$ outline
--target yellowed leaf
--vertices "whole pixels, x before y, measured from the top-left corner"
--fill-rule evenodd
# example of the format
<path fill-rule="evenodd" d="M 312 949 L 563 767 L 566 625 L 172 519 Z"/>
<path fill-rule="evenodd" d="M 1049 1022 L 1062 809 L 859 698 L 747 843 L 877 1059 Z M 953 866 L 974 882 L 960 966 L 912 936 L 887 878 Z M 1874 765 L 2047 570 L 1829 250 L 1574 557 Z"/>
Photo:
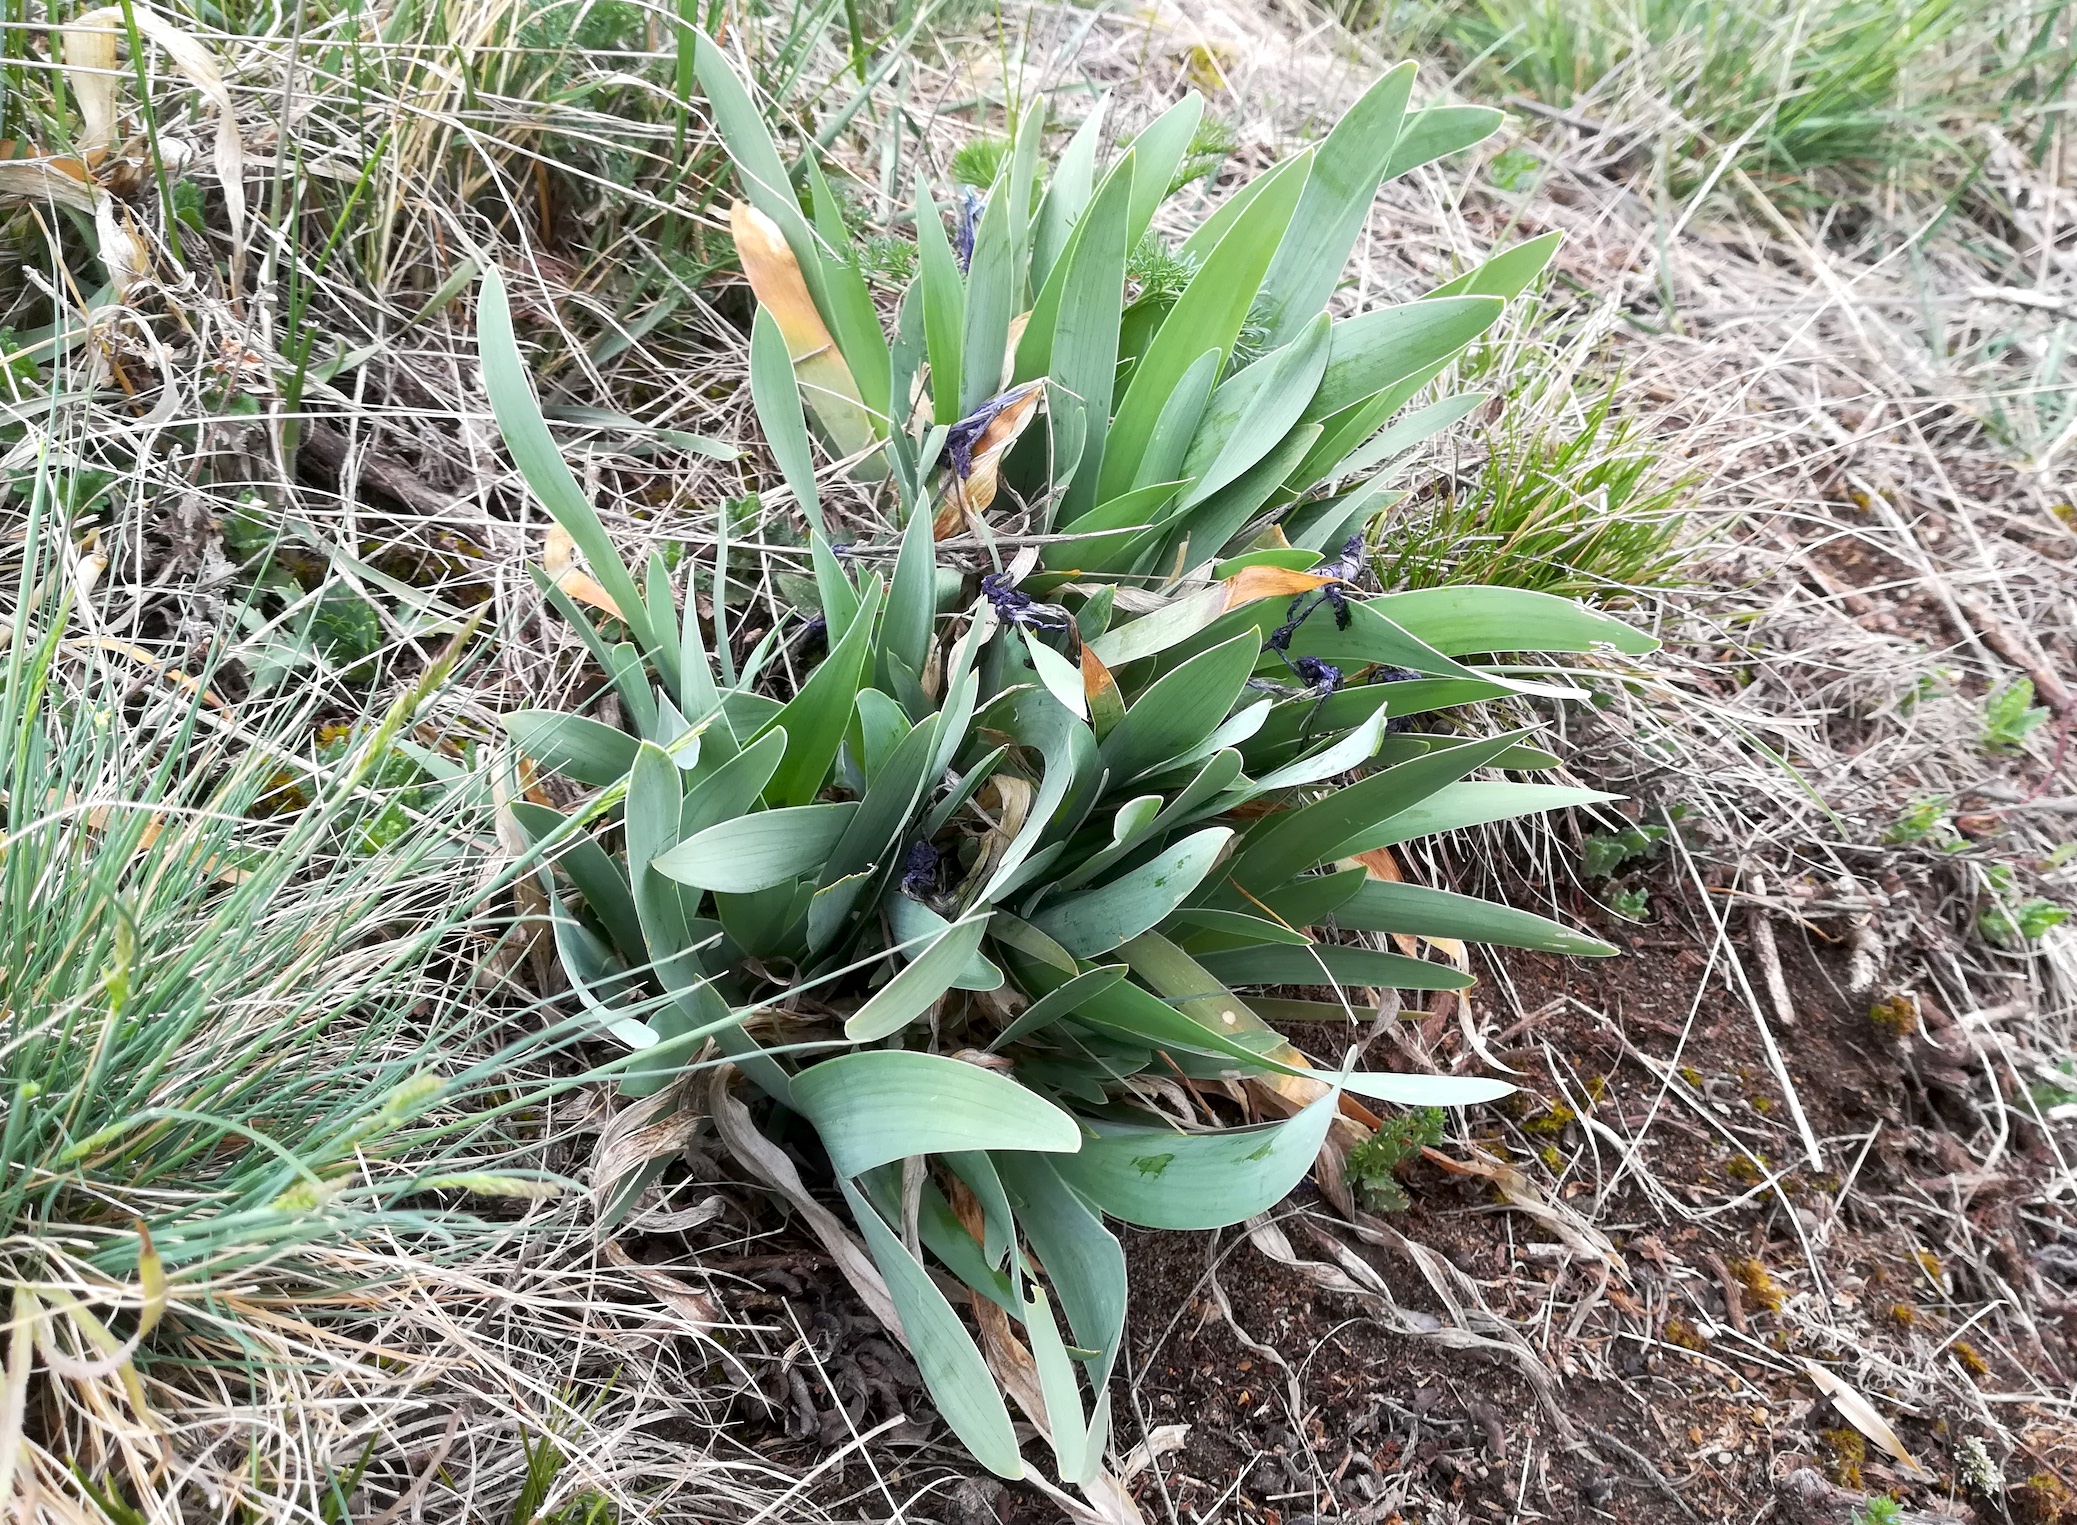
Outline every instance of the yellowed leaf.
<path fill-rule="evenodd" d="M 626 1271 L 684 1319 L 694 1333 L 706 1334 L 724 1322 L 720 1308 L 709 1294 L 688 1286 L 671 1272 L 636 1260 L 615 1240 L 608 1240 L 602 1247 L 603 1256 L 610 1263 Z"/>
<path fill-rule="evenodd" d="M 1254 565 L 1243 568 L 1222 583 L 1225 593 L 1224 609 L 1229 610 L 1262 599 L 1296 596 L 1313 591 L 1336 580 L 1271 565 Z"/>
<path fill-rule="evenodd" d="M 37 1310 L 30 1290 L 18 1284 L 13 1291 L 7 1359 L 4 1374 L 0 1374 L 0 1501 L 15 1497 L 15 1474 L 22 1449 L 27 1398 L 33 1358 L 33 1336 Z"/>
<path fill-rule="evenodd" d="M 1423 1149 L 1423 1157 L 1450 1174 L 1480 1178 L 1490 1182 L 1508 1204 L 1551 1229 L 1577 1256 L 1608 1265 L 1628 1280 L 1628 1265 L 1605 1234 L 1569 1206 L 1548 1200 L 1523 1173 L 1511 1165 L 1474 1150 L 1471 1161 L 1458 1160 L 1436 1149 Z"/>
<path fill-rule="evenodd" d="M 1389 848 L 1381 848 L 1354 855 L 1354 861 L 1364 867 L 1371 877 L 1382 881 L 1396 883 L 1404 882 L 1404 875 Z M 1412 957 L 1418 955 L 1418 942 L 1412 935 L 1394 932 L 1391 937 L 1402 953 Z"/>
<path fill-rule="evenodd" d="M 1106 665 L 1086 644 L 1080 649 L 1080 665 L 1089 717 L 1099 740 L 1108 735 L 1125 716 L 1126 707 L 1115 678 Z"/>
<path fill-rule="evenodd" d="M 1028 326 L 1032 313 L 1028 310 L 1013 317 L 1008 327 L 1003 367 L 998 386 L 998 391 L 1006 391 L 1013 385 L 1017 352 L 1023 336 Z"/>
<path fill-rule="evenodd" d="M 82 119 L 78 147 L 95 162 L 108 150 L 114 140 L 117 98 L 124 79 L 118 69 L 118 40 L 121 17 L 120 8 L 106 7 L 82 14 L 62 29 L 62 56 L 66 79 Z"/>
<path fill-rule="evenodd" d="M 139 1281 L 144 1294 L 136 1331 L 139 1338 L 149 1334 L 161 1319 L 168 1304 L 170 1290 L 162 1259 L 156 1248 L 146 1224 L 139 1220 L 133 1224 L 140 1240 L 139 1257 Z"/>
<path fill-rule="evenodd" d="M 91 184 L 87 167 L 79 159 L 66 156 L 41 156 L 28 158 L 0 160 L 0 198 L 27 201 L 48 201 L 77 210 L 92 213 L 107 199 L 106 193 Z"/>
<path fill-rule="evenodd" d="M 777 223 L 748 203 L 739 200 L 730 206 L 730 226 L 741 264 L 760 305 L 772 314 L 786 343 L 807 402 L 837 450 L 848 456 L 870 447 L 876 436 L 855 380 L 821 317 L 796 257 Z"/>
<path fill-rule="evenodd" d="M 543 551 L 543 567 L 558 588 L 573 599 L 617 618 L 625 619 L 616 602 L 604 588 L 574 564 L 574 541 L 560 525 L 553 525 L 548 532 Z"/>
<path fill-rule="evenodd" d="M 572 566 L 574 559 L 574 540 L 559 523 L 550 526 L 545 539 L 543 551 L 543 567 L 552 579 L 558 579 Z"/>
<path fill-rule="evenodd" d="M 112 142 L 117 91 L 126 76 L 114 74 L 116 37 L 131 24 L 164 53 L 174 68 L 217 112 L 213 157 L 232 237 L 234 265 L 242 261 L 246 212 L 242 137 L 232 98 L 215 57 L 195 35 L 136 0 L 125 7 L 102 7 L 78 16 L 64 30 L 64 59 L 70 84 L 80 99 L 85 137 L 82 145 L 97 158 Z"/>
<path fill-rule="evenodd" d="M 1080 666 L 1083 678 L 1085 695 L 1093 709 L 1098 703 L 1119 702 L 1115 677 L 1090 647 L 1085 644 L 1080 650 Z"/>
<path fill-rule="evenodd" d="M 797 365 L 818 354 L 835 352 L 835 344 L 815 305 L 795 255 L 776 222 L 747 202 L 737 201 L 730 206 L 730 227 L 742 267 L 760 304 L 772 314 L 788 344 L 789 356 Z"/>

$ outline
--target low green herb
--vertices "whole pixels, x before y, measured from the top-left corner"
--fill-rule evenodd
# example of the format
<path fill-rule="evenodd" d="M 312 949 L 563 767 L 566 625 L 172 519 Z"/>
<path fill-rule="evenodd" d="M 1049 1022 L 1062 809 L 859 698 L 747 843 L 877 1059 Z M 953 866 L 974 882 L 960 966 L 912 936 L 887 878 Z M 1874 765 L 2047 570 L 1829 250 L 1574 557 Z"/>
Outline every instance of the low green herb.
<path fill-rule="evenodd" d="M 1628 825 L 1616 832 L 1596 832 L 1588 834 L 1583 841 L 1581 851 L 1582 870 L 1590 878 L 1608 878 L 1635 861 L 1655 856 L 1669 835 L 1669 828 L 1660 825 L 1639 823 Z"/>
<path fill-rule="evenodd" d="M 1445 1115 L 1440 1108 L 1422 1108 L 1387 1120 L 1372 1136 L 1349 1150 L 1345 1164 L 1345 1178 L 1363 1209 L 1373 1212 L 1404 1211 L 1410 1204 L 1399 1174 L 1402 1167 L 1419 1156 L 1422 1149 L 1436 1147 L 1443 1137 Z"/>
<path fill-rule="evenodd" d="M 1954 830 L 1948 814 L 1948 801 L 1944 798 L 1930 798 L 1916 802 L 1905 810 L 1884 833 L 1882 840 L 1889 845 L 1911 845 L 1923 843 L 1944 847 L 1960 845 L 1962 840 Z"/>
<path fill-rule="evenodd" d="M 1993 691 L 1985 701 L 1982 745 L 1985 750 L 1994 753 L 2007 753 L 2019 750 L 2032 733 L 2051 718 L 2051 710 L 2034 704 L 2035 691 L 2031 679 L 2021 678 Z"/>
<path fill-rule="evenodd" d="M 2011 948 L 2030 944 L 2069 919 L 2068 909 L 2048 899 L 2033 897 L 2013 906 L 1996 902 L 1979 913 L 1978 929 L 1986 939 L 1997 946 Z"/>

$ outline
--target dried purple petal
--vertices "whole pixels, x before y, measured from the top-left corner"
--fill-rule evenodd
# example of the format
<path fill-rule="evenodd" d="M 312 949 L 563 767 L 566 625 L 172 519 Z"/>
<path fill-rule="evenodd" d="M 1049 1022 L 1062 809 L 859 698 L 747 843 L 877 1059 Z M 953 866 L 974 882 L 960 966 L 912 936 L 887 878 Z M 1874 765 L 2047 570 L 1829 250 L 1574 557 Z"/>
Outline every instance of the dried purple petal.
<path fill-rule="evenodd" d="M 959 479 L 965 480 L 971 476 L 973 450 L 982 435 L 1001 413 L 1024 398 L 1031 388 L 1027 385 L 990 397 L 969 415 L 950 427 L 946 440 L 946 449 L 951 466 Z"/>
<path fill-rule="evenodd" d="M 955 235 L 954 250 L 962 273 L 969 271 L 974 250 L 977 227 L 986 206 L 986 198 L 972 187 L 963 187 L 959 210 L 959 219 Z"/>
<path fill-rule="evenodd" d="M 1364 569 L 1364 538 L 1359 534 L 1348 537 L 1333 560 L 1322 563 L 1312 568 L 1314 575 L 1346 581 L 1354 581 Z"/>
<path fill-rule="evenodd" d="M 1003 623 L 1024 628 L 1065 628 L 1070 621 L 1066 611 L 1057 606 L 1039 602 L 1011 584 L 1007 573 L 987 573 L 981 580 L 980 591 L 989 601 Z"/>
<path fill-rule="evenodd" d="M 1294 671 L 1308 689 L 1323 696 L 1337 691 L 1341 684 L 1343 676 L 1341 669 L 1313 656 L 1300 656 L 1293 664 Z"/>
<path fill-rule="evenodd" d="M 900 887 L 907 893 L 920 898 L 935 892 L 938 887 L 941 870 L 941 858 L 937 849 L 927 840 L 919 840 L 910 849 Z"/>

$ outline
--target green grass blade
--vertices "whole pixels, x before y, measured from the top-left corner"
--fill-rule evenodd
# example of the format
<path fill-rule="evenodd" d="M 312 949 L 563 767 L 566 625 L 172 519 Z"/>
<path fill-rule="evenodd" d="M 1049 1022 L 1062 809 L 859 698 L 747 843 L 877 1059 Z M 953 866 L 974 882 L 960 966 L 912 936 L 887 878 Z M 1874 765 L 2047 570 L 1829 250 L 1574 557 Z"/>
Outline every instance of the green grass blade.
<path fill-rule="evenodd" d="M 894 1302 L 908 1347 L 944 1419 L 979 1462 L 1001 1477 L 1016 1479 L 1025 1475 L 1016 1437 L 998 1384 L 962 1322 L 932 1278 L 849 1179 L 838 1179 Z"/>
<path fill-rule="evenodd" d="M 1014 245 L 1019 218 L 1012 209 L 1007 175 L 998 178 L 977 229 L 967 277 L 959 413 L 964 418 L 1000 390 L 1010 322 L 1016 313 L 1016 251 Z"/>
<path fill-rule="evenodd" d="M 1194 1134 L 1111 1122 L 1091 1122 L 1094 1134 L 1077 1154 L 1056 1158 L 1054 1168 L 1071 1188 L 1108 1215 L 1142 1227 L 1197 1230 L 1229 1226 L 1275 1206 L 1297 1185 L 1316 1158 L 1338 1108 L 1339 1091 L 1331 1091 L 1288 1120 L 1275 1125 Z"/>
<path fill-rule="evenodd" d="M 1421 885 L 1366 879 L 1353 896 L 1333 911 L 1336 924 L 1344 928 L 1448 938 L 1585 957 L 1612 956 L 1620 951 L 1614 946 L 1536 914 L 1472 897 Z"/>
<path fill-rule="evenodd" d="M 1271 451 L 1302 418 L 1326 370 L 1332 342 L 1332 323 L 1323 312 L 1304 325 L 1291 343 L 1265 356 L 1224 383 L 1215 394 L 1176 474 L 1192 481 L 1178 508 L 1186 509 L 1232 482 Z"/>
<path fill-rule="evenodd" d="M 483 272 L 478 315 L 479 342 L 485 387 L 502 437 L 528 487 L 571 539 L 645 651 L 654 651 L 657 643 L 639 589 L 594 508 L 585 497 L 546 424 L 518 348 L 502 277 L 494 265 Z"/>
<path fill-rule="evenodd" d="M 1390 181 L 1436 159 L 1464 149 L 1490 136 L 1504 120 L 1504 113 L 1490 107 L 1445 105 L 1430 107 L 1407 118 L 1395 144 L 1382 178 Z"/>
<path fill-rule="evenodd" d="M 1078 959 L 1095 957 L 1154 927 L 1183 903 L 1207 875 L 1234 835 L 1227 828 L 1207 828 L 1186 838 L 1128 874 L 1031 916 L 1031 923 Z"/>
<path fill-rule="evenodd" d="M 1602 791 L 1558 785 L 1479 780 L 1455 783 L 1351 836 L 1332 853 L 1335 858 L 1346 857 L 1425 836 L 1554 810 L 1617 800 L 1621 796 Z"/>
<path fill-rule="evenodd" d="M 929 360 L 934 417 L 939 424 L 952 425 L 962 416 L 960 409 L 963 376 L 962 348 L 966 313 L 966 291 L 948 238 L 923 176 L 917 175 L 915 213 L 926 346 Z"/>
<path fill-rule="evenodd" d="M 794 368 L 785 339 L 771 313 L 761 305 L 754 316 L 750 350 L 750 378 L 754 410 L 768 446 L 813 533 L 821 537 L 825 532 L 814 471 L 812 448 Z"/>
<path fill-rule="evenodd" d="M 1135 246 L 1148 229 L 1159 206 L 1172 193 L 1173 181 L 1203 118 L 1203 98 L 1193 91 L 1142 130 L 1129 145 L 1134 162 L 1130 208 L 1126 228 L 1127 247 Z"/>
<path fill-rule="evenodd" d="M 1614 617 L 1586 608 L 1577 601 L 1531 590 L 1501 587 L 1472 586 L 1431 588 L 1386 595 L 1365 604 L 1435 650 L 1450 655 L 1503 652 L 1585 652 L 1603 643 L 1627 654 L 1642 655 L 1658 649 L 1659 640 Z"/>
<path fill-rule="evenodd" d="M 813 878 L 845 831 L 859 806 L 855 801 L 804 805 L 760 811 L 720 822 L 652 857 L 649 864 L 657 874 L 694 888 L 729 895 L 752 895 L 799 878 Z"/>
<path fill-rule="evenodd" d="M 847 1178 L 908 1157 L 971 1150 L 1072 1153 L 1082 1145 L 1082 1132 L 1070 1115 L 1003 1074 L 947 1056 L 910 1050 L 869 1049 L 828 1059 L 810 1067 L 794 1081 L 794 1108 L 814 1124 L 836 1171 Z"/>
<path fill-rule="evenodd" d="M 1069 238 L 1091 202 L 1095 178 L 1095 160 L 1110 99 L 1107 94 L 1098 99 L 1056 161 L 1052 178 L 1040 207 L 1033 230 L 1030 263 L 1030 283 L 1035 290 L 1043 291 L 1056 263 L 1068 246 Z"/>
<path fill-rule="evenodd" d="M 876 575 L 867 588 L 855 617 L 839 642 L 768 725 L 787 733 L 786 755 L 765 790 L 772 805 L 806 806 L 819 792 L 840 747 L 865 673 L 884 589 Z"/>

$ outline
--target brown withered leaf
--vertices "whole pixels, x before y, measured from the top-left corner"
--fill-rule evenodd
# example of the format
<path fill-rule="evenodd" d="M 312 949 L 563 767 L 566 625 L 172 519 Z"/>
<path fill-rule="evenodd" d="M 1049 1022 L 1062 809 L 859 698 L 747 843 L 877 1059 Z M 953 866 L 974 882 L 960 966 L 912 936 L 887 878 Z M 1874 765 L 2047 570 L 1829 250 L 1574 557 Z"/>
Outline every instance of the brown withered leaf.
<path fill-rule="evenodd" d="M 1230 610 L 1261 599 L 1295 597 L 1327 585 L 1336 579 L 1269 565 L 1254 565 L 1242 569 L 1222 583 L 1225 593 L 1224 609 Z"/>

